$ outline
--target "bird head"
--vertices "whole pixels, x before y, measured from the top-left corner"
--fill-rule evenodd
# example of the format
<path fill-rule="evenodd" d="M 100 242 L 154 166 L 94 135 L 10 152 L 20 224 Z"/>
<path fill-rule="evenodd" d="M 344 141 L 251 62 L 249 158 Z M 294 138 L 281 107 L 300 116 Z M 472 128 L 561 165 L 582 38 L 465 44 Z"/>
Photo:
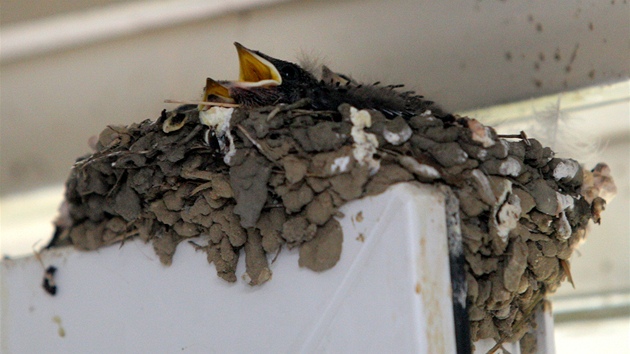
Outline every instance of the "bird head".
<path fill-rule="evenodd" d="M 280 103 L 291 103 L 307 96 L 310 91 L 318 82 L 313 75 L 296 64 L 274 58 L 260 52 L 246 48 L 239 43 L 235 42 L 239 60 L 239 81 L 218 81 L 208 78 L 204 92 L 204 100 L 235 103 L 250 107 L 255 106 L 262 106 Z"/>

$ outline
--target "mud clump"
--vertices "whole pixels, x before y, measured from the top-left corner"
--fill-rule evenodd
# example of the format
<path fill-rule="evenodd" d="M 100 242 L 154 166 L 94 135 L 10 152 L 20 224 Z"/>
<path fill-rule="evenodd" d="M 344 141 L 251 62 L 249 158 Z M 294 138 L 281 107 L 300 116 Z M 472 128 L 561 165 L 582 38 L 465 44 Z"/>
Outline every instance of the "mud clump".
<path fill-rule="evenodd" d="M 343 234 L 334 216 L 345 202 L 380 193 L 394 183 L 413 181 L 450 186 L 459 200 L 467 285 L 467 305 L 473 342 L 485 338 L 531 342 L 531 336 L 524 336 L 535 326 L 531 308 L 570 276 L 568 258 L 584 237 L 588 220 L 598 221 L 611 185 L 609 169 L 602 164 L 587 172 L 575 160 L 555 158 L 553 152 L 534 139 L 505 140 L 474 119 L 449 116 L 437 118 L 428 110 L 408 119 L 387 119 L 379 111 L 359 110 L 342 103 L 337 112 L 269 107 L 250 109 L 215 107 L 201 111 L 187 105 L 170 112 L 164 111 L 158 120 L 123 126 L 108 126 L 99 136 L 93 153 L 77 159 L 66 185 L 64 213 L 50 247 L 70 245 L 87 251 L 136 237 L 152 244 L 162 263 L 170 264 L 179 242 L 190 241 L 199 250 L 204 251 L 220 277 L 230 282 L 236 281 L 236 264 L 244 252 L 246 269 L 243 279 L 251 285 L 261 285 L 273 277 L 268 262 L 284 247 L 299 247 L 299 266 L 322 272 L 334 266 L 341 256 Z"/>

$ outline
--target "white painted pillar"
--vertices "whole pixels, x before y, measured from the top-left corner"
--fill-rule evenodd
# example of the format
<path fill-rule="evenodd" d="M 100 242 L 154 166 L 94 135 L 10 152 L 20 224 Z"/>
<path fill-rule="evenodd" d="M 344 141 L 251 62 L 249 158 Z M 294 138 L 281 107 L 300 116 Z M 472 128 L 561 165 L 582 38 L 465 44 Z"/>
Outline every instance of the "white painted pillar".
<path fill-rule="evenodd" d="M 382 194 L 349 203 L 341 209 L 345 216 L 339 220 L 344 233 L 343 250 L 339 263 L 328 271 L 317 273 L 298 267 L 298 251 L 284 249 L 272 266 L 273 278 L 261 287 L 251 287 L 240 279 L 236 284 L 227 283 L 216 276 L 214 266 L 208 264 L 204 253 L 198 253 L 187 243 L 180 244 L 170 267 L 162 266 L 150 245 L 137 241 L 108 247 L 92 252 L 81 252 L 71 248 L 57 249 L 42 253 L 43 264 L 58 267 L 55 279 L 58 289 L 56 296 L 48 295 L 41 286 L 44 269 L 34 257 L 2 261 L 1 286 L 2 353 L 70 352 L 75 353 L 345 353 L 456 353 L 445 219 L 444 194 L 434 187 L 414 184 L 398 184 Z M 244 257 L 240 258 L 237 276 L 244 272 Z"/>

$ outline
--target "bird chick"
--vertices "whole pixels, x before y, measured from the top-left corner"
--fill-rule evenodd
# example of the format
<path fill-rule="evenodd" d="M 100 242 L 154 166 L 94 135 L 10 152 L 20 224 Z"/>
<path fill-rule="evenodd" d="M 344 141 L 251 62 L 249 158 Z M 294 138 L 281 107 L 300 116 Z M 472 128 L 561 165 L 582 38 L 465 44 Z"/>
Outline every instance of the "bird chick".
<path fill-rule="evenodd" d="M 203 97 L 205 101 L 236 103 L 246 107 L 257 107 L 282 103 L 290 104 L 305 98 L 309 100 L 311 108 L 315 110 L 336 110 L 340 104 L 347 103 L 358 109 L 372 109 L 380 111 L 388 118 L 399 116 L 407 118 L 430 109 L 434 115 L 439 116 L 444 113 L 430 101 L 425 100 L 412 91 L 400 92 L 396 90 L 403 85 L 382 86 L 378 83 L 363 85 L 344 75 L 336 73 L 324 66 L 319 79 L 312 73 L 293 63 L 271 57 L 258 51 L 249 49 L 235 42 L 238 54 L 240 67 L 238 81 L 216 81 L 210 78 L 207 79 Z"/>
<path fill-rule="evenodd" d="M 216 81 L 208 77 L 204 91 L 204 100 L 208 101 L 236 103 L 246 107 L 255 107 L 285 103 L 292 103 L 309 96 L 310 91 L 319 84 L 314 76 L 296 64 L 273 58 L 254 50 L 248 49 L 236 42 L 235 43 L 239 59 L 239 81 Z"/>

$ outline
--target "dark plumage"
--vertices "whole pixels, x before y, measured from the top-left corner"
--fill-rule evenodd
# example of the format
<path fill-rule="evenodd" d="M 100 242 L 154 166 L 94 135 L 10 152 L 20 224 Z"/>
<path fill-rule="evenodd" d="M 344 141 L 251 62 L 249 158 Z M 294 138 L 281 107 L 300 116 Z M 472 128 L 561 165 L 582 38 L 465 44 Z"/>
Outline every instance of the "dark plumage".
<path fill-rule="evenodd" d="M 248 49 L 235 42 L 239 56 L 240 72 L 239 81 L 219 81 L 208 79 L 204 100 L 232 102 L 248 107 L 254 107 L 286 103 L 293 103 L 301 99 L 308 98 L 312 109 L 319 110 L 336 110 L 340 104 L 347 103 L 359 109 L 372 109 L 381 111 L 388 118 L 399 116 L 407 118 L 430 109 L 435 116 L 445 115 L 441 109 L 412 91 L 400 92 L 396 90 L 403 85 L 382 86 L 378 83 L 363 85 L 356 82 L 347 76 L 335 73 L 326 67 L 322 68 L 321 79 L 317 79 L 313 74 L 296 64 L 271 57 L 258 51 Z"/>
<path fill-rule="evenodd" d="M 347 103 L 360 109 L 373 109 L 381 111 L 386 116 L 390 118 L 401 116 L 405 119 L 430 109 L 435 116 L 444 114 L 432 101 L 423 100 L 423 96 L 416 95 L 413 91 L 400 92 L 396 90 L 404 85 L 395 85 L 383 86 L 378 82 L 371 84 L 361 84 L 344 75 L 334 73 L 324 65 L 322 69 L 322 79 L 319 84 L 311 94 L 314 108 L 319 109 L 328 109 L 335 108 L 342 103 Z"/>

